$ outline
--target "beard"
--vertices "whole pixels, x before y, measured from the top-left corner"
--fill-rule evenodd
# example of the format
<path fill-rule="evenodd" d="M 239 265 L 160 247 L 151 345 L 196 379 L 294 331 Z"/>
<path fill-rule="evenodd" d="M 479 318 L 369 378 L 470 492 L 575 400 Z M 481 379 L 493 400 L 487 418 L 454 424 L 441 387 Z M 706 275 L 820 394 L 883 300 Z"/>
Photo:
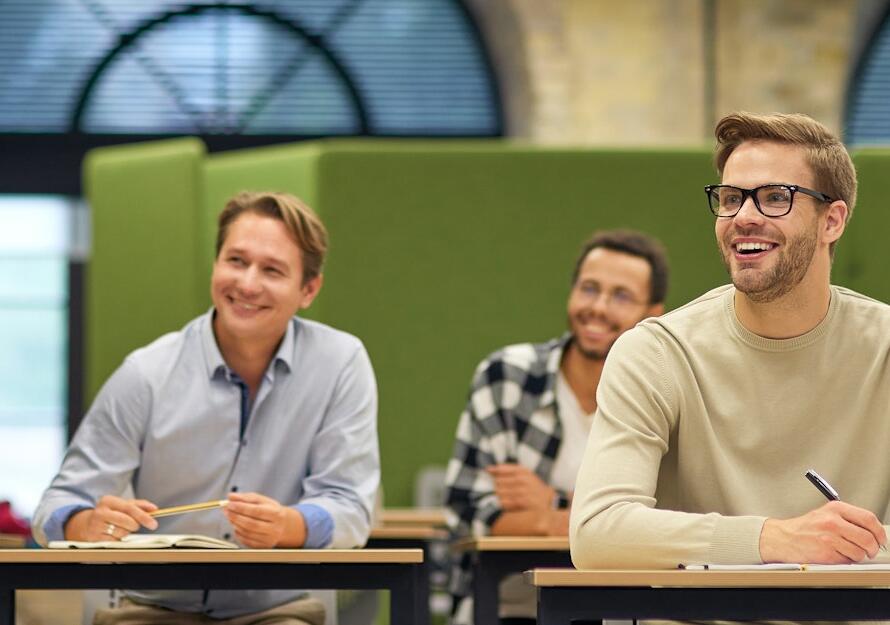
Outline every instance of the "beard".
<path fill-rule="evenodd" d="M 592 361 L 604 361 L 614 343 L 614 341 L 608 345 L 603 350 L 585 349 L 576 339 L 574 342 L 578 352 L 581 355 L 586 359 Z"/>
<path fill-rule="evenodd" d="M 567 325 L 572 335 L 571 341 L 579 354 L 586 359 L 592 361 L 604 361 L 615 342 L 616 338 L 600 349 L 584 347 L 577 336 L 573 328 L 573 320 L 570 315 L 567 320 Z M 620 332 L 621 326 L 611 321 L 607 321 L 610 330 L 616 334 Z"/>
<path fill-rule="evenodd" d="M 734 272 L 732 266 L 733 251 L 728 241 L 731 233 L 727 232 L 723 244 L 719 246 L 722 259 L 736 289 L 744 294 L 754 303 L 770 303 L 787 294 L 803 280 L 812 262 L 816 249 L 817 223 L 815 219 L 807 229 L 789 240 L 780 241 L 779 256 L 772 268 L 758 272 L 751 270 L 738 269 Z M 756 232 L 745 232 L 749 236 L 757 236 Z"/>

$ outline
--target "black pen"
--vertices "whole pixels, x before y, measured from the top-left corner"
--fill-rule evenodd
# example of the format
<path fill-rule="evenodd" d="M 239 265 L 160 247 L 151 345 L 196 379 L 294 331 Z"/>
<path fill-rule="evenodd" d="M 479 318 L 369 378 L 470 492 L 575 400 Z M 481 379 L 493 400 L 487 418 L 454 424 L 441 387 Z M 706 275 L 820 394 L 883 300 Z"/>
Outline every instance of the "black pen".
<path fill-rule="evenodd" d="M 813 469 L 806 470 L 805 476 L 829 501 L 840 501 L 840 497 L 836 490 L 823 478 Z M 881 551 L 886 551 L 885 545 L 880 545 L 879 547 Z"/>

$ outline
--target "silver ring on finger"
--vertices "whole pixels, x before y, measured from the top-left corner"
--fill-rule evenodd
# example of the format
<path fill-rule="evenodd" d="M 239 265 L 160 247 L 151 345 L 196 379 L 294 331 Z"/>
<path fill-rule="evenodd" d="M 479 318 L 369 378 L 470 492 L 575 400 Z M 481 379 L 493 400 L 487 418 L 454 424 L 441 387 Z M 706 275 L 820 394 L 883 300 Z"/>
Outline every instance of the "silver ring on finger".
<path fill-rule="evenodd" d="M 104 532 L 106 535 L 113 536 L 115 531 L 116 527 L 113 523 L 108 523 L 106 527 Z"/>

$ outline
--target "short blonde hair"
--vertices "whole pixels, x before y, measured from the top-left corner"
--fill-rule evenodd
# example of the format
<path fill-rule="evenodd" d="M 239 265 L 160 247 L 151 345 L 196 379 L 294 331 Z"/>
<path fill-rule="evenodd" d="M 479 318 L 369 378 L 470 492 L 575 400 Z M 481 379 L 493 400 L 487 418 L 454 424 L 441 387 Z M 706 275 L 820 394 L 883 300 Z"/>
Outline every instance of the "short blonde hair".
<path fill-rule="evenodd" d="M 807 161 L 815 177 L 815 189 L 835 199 L 843 200 L 848 206 L 847 221 L 852 215 L 857 195 L 857 181 L 855 169 L 849 154 L 842 142 L 823 125 L 809 116 L 801 114 L 774 114 L 762 115 L 743 112 L 737 112 L 724 117 L 716 124 L 715 133 L 717 144 L 715 163 L 718 173 L 722 176 L 727 159 L 738 146 L 747 141 L 764 140 L 803 146 Z"/>
<path fill-rule="evenodd" d="M 219 216 L 216 244 L 216 256 L 220 253 L 231 225 L 238 217 L 245 213 L 252 213 L 277 219 L 283 222 L 301 251 L 303 270 L 302 280 L 303 284 L 321 274 L 324 260 L 328 245 L 328 233 L 320 218 L 308 205 L 298 198 L 290 194 L 275 192 L 242 192 L 230 199 Z"/>

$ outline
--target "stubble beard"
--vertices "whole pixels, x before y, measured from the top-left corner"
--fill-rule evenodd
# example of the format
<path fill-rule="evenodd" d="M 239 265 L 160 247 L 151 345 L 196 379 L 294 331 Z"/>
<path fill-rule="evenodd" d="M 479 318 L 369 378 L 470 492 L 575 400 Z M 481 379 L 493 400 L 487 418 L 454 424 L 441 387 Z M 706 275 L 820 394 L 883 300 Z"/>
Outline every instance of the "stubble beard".
<path fill-rule="evenodd" d="M 780 251 L 779 258 L 771 269 L 761 272 L 738 270 L 734 272 L 732 266 L 732 248 L 727 242 L 720 247 L 721 257 L 736 289 L 744 294 L 755 303 L 770 303 L 791 292 L 804 278 L 812 262 L 816 249 L 816 226 L 815 221 L 812 226 L 786 243 Z"/>
<path fill-rule="evenodd" d="M 608 345 L 605 350 L 592 350 L 584 349 L 575 339 L 575 344 L 580 355 L 589 361 L 601 362 L 605 360 L 614 342 Z"/>
<path fill-rule="evenodd" d="M 623 333 L 635 325 L 645 317 L 641 317 L 635 321 L 632 325 L 627 327 L 622 332 L 621 325 L 612 321 L 608 321 L 611 330 L 617 334 L 616 338 L 602 349 L 590 349 L 584 348 L 574 331 L 573 326 L 573 320 L 570 315 L 567 319 L 567 326 L 572 335 L 572 343 L 579 354 L 587 360 L 595 362 L 601 362 L 606 359 L 613 345 Z"/>

